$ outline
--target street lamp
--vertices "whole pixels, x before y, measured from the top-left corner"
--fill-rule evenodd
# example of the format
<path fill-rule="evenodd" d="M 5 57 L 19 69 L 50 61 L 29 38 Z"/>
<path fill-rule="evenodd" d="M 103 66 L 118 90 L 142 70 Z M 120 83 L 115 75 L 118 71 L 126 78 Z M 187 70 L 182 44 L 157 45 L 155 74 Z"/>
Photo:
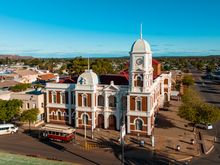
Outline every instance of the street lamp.
<path fill-rule="evenodd" d="M 124 143 L 125 129 L 126 129 L 125 126 L 125 119 L 124 110 L 122 107 L 122 124 L 120 132 L 121 136 L 121 140 L 122 152 L 121 164 L 124 165 Z"/>

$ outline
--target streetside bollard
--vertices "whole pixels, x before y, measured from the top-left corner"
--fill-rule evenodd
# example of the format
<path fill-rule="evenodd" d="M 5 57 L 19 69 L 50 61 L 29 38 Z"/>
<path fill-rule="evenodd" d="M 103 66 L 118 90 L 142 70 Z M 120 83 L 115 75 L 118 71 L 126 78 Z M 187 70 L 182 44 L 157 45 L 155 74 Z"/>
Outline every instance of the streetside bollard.
<path fill-rule="evenodd" d="M 180 151 L 180 145 L 177 145 L 176 148 L 177 151 Z"/>
<path fill-rule="evenodd" d="M 195 144 L 195 140 L 193 139 L 191 139 L 191 143 L 192 145 Z"/>

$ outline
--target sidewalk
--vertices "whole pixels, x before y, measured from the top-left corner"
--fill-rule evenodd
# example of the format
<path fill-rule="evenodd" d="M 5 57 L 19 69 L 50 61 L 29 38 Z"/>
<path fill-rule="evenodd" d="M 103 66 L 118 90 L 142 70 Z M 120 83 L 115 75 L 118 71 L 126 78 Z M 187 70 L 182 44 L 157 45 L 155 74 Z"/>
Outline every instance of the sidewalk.
<path fill-rule="evenodd" d="M 155 148 L 152 148 L 150 138 L 144 137 L 139 137 L 130 135 L 126 135 L 125 141 L 126 143 L 126 147 L 129 149 L 125 151 L 128 157 L 131 156 L 141 157 L 141 155 L 145 155 L 143 159 L 146 159 L 146 154 L 137 154 L 138 151 L 143 152 L 144 148 L 147 152 L 149 157 L 152 157 L 152 153 L 166 157 L 175 160 L 180 161 L 189 160 L 200 155 L 201 154 L 200 147 L 201 142 L 197 140 L 196 135 L 193 131 L 192 133 L 193 127 L 189 126 L 189 122 L 181 118 L 177 115 L 178 109 L 182 102 L 178 101 L 171 101 L 170 106 L 168 111 L 160 111 L 158 115 L 158 124 L 155 129 L 154 133 L 155 139 Z M 78 133 L 77 137 L 77 141 L 81 146 L 87 150 L 92 150 L 98 148 L 107 148 L 111 149 L 113 144 L 113 147 L 117 145 L 120 150 L 120 145 L 118 141 L 120 134 L 118 131 L 111 130 L 97 129 L 94 132 L 94 137 L 92 141 L 91 136 L 91 130 L 87 130 L 87 143 L 85 144 L 84 134 L 84 130 L 78 128 L 77 133 Z M 204 137 L 209 140 L 203 140 L 204 145 L 205 145 L 209 148 L 213 146 L 213 140 L 209 139 L 213 137 Z M 140 148 L 139 144 L 140 140 L 145 140 L 145 146 Z M 179 151 L 176 150 L 178 144 L 180 147 Z M 191 139 L 194 139 L 194 143 L 193 145 Z"/>

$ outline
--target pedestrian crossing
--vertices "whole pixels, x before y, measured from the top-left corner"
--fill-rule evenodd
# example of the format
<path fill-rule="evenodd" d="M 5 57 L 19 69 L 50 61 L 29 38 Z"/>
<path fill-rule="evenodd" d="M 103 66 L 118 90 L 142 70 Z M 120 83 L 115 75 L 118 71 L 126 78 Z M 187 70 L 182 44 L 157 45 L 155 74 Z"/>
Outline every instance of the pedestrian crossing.
<path fill-rule="evenodd" d="M 98 148 L 109 148 L 112 146 L 110 144 L 106 143 L 99 143 L 93 142 L 85 141 L 83 142 L 84 141 L 80 142 L 81 149 L 82 148 L 85 150 L 92 150 Z"/>

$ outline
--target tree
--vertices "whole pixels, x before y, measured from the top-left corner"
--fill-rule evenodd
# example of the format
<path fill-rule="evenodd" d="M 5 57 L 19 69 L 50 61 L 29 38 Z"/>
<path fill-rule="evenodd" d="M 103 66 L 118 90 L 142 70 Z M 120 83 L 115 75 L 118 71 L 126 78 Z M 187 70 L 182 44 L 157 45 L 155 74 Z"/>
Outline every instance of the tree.
<path fill-rule="evenodd" d="M 195 131 L 195 126 L 196 124 L 205 123 L 213 123 L 220 119 L 220 110 L 215 106 L 211 104 L 206 103 L 201 99 L 196 91 L 192 88 L 188 88 L 182 98 L 183 102 L 182 106 L 179 109 L 178 115 L 182 118 L 183 118 L 193 123 L 194 127 L 193 131 L 194 129 Z"/>
<path fill-rule="evenodd" d="M 20 100 L 14 99 L 12 100 L 8 100 L 10 101 L 4 100 L 0 100 L 0 120 L 4 122 L 7 122 L 12 120 L 12 119 L 20 114 L 20 108 L 22 104 L 22 101 Z"/>
<path fill-rule="evenodd" d="M 10 87 L 10 91 L 11 90 L 14 92 L 19 92 L 24 91 L 31 87 L 31 84 L 27 83 L 22 83 L 24 84 L 18 84 L 14 86 Z"/>
<path fill-rule="evenodd" d="M 193 75 L 185 75 L 182 80 L 183 85 L 189 86 L 194 84 L 194 80 L 192 76 Z"/>
<path fill-rule="evenodd" d="M 37 117 L 39 113 L 39 110 L 37 108 L 33 108 L 33 109 L 26 110 L 22 112 L 20 120 L 24 122 L 28 122 L 29 124 L 29 131 L 30 129 L 30 124 L 36 121 L 37 121 Z"/>

